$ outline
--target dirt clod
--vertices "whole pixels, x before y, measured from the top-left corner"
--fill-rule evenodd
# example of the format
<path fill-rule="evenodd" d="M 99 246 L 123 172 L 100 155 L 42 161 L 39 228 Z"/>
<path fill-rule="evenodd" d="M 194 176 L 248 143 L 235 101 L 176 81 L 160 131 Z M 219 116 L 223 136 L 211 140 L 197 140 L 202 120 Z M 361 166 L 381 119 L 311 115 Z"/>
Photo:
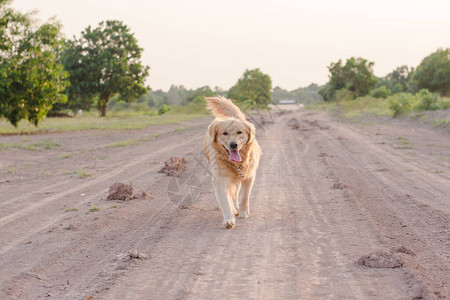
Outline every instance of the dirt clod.
<path fill-rule="evenodd" d="M 373 252 L 368 255 L 362 257 L 356 262 L 360 265 L 371 268 L 401 268 L 404 264 L 402 258 L 398 255 L 389 251 L 384 250 L 384 251 Z"/>
<path fill-rule="evenodd" d="M 70 230 L 77 230 L 78 229 L 75 225 L 71 224 L 69 225 L 63 229 Z"/>
<path fill-rule="evenodd" d="M 148 255 L 142 252 L 140 252 L 136 249 L 129 251 L 128 254 L 131 259 L 144 259 L 148 258 Z"/>
<path fill-rule="evenodd" d="M 332 189 L 343 189 L 348 187 L 348 185 L 344 183 L 340 182 L 338 182 L 334 184 L 333 185 L 331 188 Z"/>
<path fill-rule="evenodd" d="M 317 120 L 313 120 L 313 121 L 308 120 L 306 121 L 310 126 L 315 127 L 316 127 L 322 130 L 327 129 L 331 128 L 330 127 L 326 125 L 327 126 L 323 126 L 319 124 Z"/>
<path fill-rule="evenodd" d="M 416 256 L 415 252 L 413 252 L 413 251 L 409 249 L 404 246 L 397 246 L 399 247 L 394 247 L 390 249 L 391 252 L 396 253 L 402 253 L 414 256 Z"/>
<path fill-rule="evenodd" d="M 117 182 L 112 185 L 109 189 L 109 194 L 108 192 L 107 200 L 122 200 L 126 201 L 134 199 L 149 199 L 151 198 L 150 194 L 144 191 L 136 195 L 134 193 L 133 187 L 130 185 L 122 183 Z"/>
<path fill-rule="evenodd" d="M 165 166 L 158 172 L 166 174 L 168 176 L 175 177 L 179 177 L 182 172 L 186 171 L 186 166 L 187 162 L 188 161 L 183 158 L 174 157 L 170 157 L 170 159 L 169 160 L 165 162 Z"/>
<path fill-rule="evenodd" d="M 301 125 L 296 118 L 291 118 L 288 122 L 287 124 L 290 129 L 300 131 L 301 135 L 302 134 L 307 131 L 309 131 L 309 129 Z"/>
<path fill-rule="evenodd" d="M 300 129 L 300 125 L 297 120 L 298 119 L 292 118 L 288 121 L 288 125 L 291 129 L 295 130 L 299 130 Z"/>

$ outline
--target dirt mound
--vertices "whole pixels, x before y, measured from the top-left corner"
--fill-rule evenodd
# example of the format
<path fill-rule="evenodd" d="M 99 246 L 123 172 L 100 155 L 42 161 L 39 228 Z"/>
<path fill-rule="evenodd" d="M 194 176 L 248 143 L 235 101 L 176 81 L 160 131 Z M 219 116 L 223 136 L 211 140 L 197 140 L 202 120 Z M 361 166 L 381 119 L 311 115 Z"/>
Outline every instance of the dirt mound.
<path fill-rule="evenodd" d="M 333 185 L 331 188 L 332 189 L 343 189 L 348 187 L 349 186 L 345 183 L 341 182 L 338 182 L 334 184 Z"/>
<path fill-rule="evenodd" d="M 391 252 L 398 253 L 402 253 L 414 256 L 416 256 L 415 252 L 413 252 L 413 251 L 409 249 L 404 246 L 397 246 L 399 247 L 394 247 L 390 249 Z"/>
<path fill-rule="evenodd" d="M 316 127 L 322 130 L 327 129 L 331 128 L 328 126 L 322 126 L 319 124 L 317 120 L 309 121 L 311 120 L 306 120 L 306 121 L 310 126 L 315 127 Z"/>
<path fill-rule="evenodd" d="M 186 166 L 187 162 L 188 161 L 183 158 L 172 157 L 171 156 L 169 160 L 165 162 L 165 166 L 158 172 L 166 174 L 168 176 L 175 177 L 179 177 L 182 172 L 186 171 Z"/>
<path fill-rule="evenodd" d="M 303 134 L 304 132 L 309 131 L 309 129 L 302 126 L 296 118 L 292 118 L 288 121 L 287 125 L 290 129 L 299 131 Z"/>
<path fill-rule="evenodd" d="M 299 130 L 300 128 L 300 124 L 299 124 L 297 119 L 293 118 L 292 118 L 288 121 L 288 125 L 291 129 L 295 130 Z"/>
<path fill-rule="evenodd" d="M 148 193 L 143 191 L 139 194 L 135 195 L 134 190 L 132 186 L 127 184 L 117 182 L 112 185 L 109 189 L 109 194 L 108 192 L 107 200 L 121 200 L 128 201 L 134 199 L 149 199 L 151 198 L 149 194 Z"/>
<path fill-rule="evenodd" d="M 360 265 L 365 266 L 371 268 L 398 268 L 403 267 L 404 263 L 401 257 L 398 255 L 389 251 L 380 251 L 376 252 L 373 252 L 368 255 L 362 257 L 356 262 Z"/>

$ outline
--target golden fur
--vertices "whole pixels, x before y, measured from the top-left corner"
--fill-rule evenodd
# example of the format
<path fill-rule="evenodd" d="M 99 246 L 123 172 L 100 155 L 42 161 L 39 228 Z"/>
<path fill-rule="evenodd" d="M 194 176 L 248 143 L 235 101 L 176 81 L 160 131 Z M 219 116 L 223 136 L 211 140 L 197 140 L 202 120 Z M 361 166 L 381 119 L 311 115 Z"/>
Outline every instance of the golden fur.
<path fill-rule="evenodd" d="M 243 218 L 250 216 L 249 207 L 249 199 L 259 161 L 261 154 L 261 150 L 259 145 L 255 138 L 255 127 L 245 119 L 245 115 L 230 100 L 223 97 L 211 97 L 206 99 L 207 103 L 207 108 L 212 112 L 216 119 L 212 121 L 208 128 L 204 141 L 204 151 L 207 159 L 210 164 L 212 173 L 216 196 L 223 214 L 224 219 L 223 223 L 226 228 L 233 228 L 235 225 L 235 216 L 238 215 Z M 231 161 L 230 151 L 236 153 L 237 150 L 242 161 Z M 234 144 L 235 149 L 230 146 Z"/>

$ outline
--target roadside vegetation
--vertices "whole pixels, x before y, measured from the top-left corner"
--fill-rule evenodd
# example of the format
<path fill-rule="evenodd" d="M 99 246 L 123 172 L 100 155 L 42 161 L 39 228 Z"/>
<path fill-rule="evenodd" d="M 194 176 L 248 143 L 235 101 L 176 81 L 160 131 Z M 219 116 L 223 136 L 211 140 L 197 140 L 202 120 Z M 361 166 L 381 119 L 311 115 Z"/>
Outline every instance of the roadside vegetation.
<path fill-rule="evenodd" d="M 426 121 L 425 111 L 450 110 L 450 48 L 440 49 L 424 58 L 421 63 L 416 69 L 405 66 L 400 66 L 384 77 L 378 78 L 373 75 L 373 67 L 374 63 L 362 58 L 348 58 L 345 64 L 340 60 L 335 63 L 331 63 L 329 67 L 329 82 L 319 89 L 319 93 L 325 101 L 308 106 L 313 109 L 331 110 L 345 118 L 362 117 L 369 114 L 381 116 L 400 117 L 410 115 L 422 121 Z M 448 127 L 449 119 L 444 115 L 443 119 L 433 120 L 432 126 Z"/>
<path fill-rule="evenodd" d="M 123 111 L 120 113 L 113 114 L 104 118 L 99 118 L 96 113 L 84 113 L 75 117 L 53 118 L 45 118 L 37 127 L 24 120 L 20 121 L 15 127 L 5 120 L 0 120 L 0 135 L 25 134 L 37 134 L 89 130 L 124 130 L 143 129 L 153 125 L 161 125 L 178 123 L 195 119 L 205 115 L 199 114 L 180 114 L 168 115 L 163 117 L 159 116 L 149 116 L 144 113 L 138 113 L 127 111 Z"/>

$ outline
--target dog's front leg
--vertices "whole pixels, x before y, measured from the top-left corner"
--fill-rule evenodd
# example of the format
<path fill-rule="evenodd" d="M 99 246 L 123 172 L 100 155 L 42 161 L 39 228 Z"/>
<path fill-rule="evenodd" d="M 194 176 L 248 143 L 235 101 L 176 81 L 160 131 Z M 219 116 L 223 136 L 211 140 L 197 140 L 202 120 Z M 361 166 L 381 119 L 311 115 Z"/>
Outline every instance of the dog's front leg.
<path fill-rule="evenodd" d="M 233 213 L 232 205 L 234 205 L 232 202 L 232 197 L 230 189 L 231 185 L 230 179 L 223 177 L 219 177 L 214 180 L 215 193 L 223 214 L 223 224 L 225 228 L 230 229 L 235 226 L 235 217 Z"/>
<path fill-rule="evenodd" d="M 239 216 L 242 218 L 246 218 L 250 216 L 249 205 L 249 200 L 252 188 L 254 183 L 255 178 L 254 176 L 250 178 L 248 178 L 242 182 L 239 205 Z"/>
<path fill-rule="evenodd" d="M 240 214 L 238 212 L 239 206 L 238 202 L 241 185 L 241 184 L 239 181 L 235 186 L 236 190 L 234 194 L 233 196 L 232 194 L 232 204 L 233 202 L 232 210 L 234 215 L 237 216 Z"/>

